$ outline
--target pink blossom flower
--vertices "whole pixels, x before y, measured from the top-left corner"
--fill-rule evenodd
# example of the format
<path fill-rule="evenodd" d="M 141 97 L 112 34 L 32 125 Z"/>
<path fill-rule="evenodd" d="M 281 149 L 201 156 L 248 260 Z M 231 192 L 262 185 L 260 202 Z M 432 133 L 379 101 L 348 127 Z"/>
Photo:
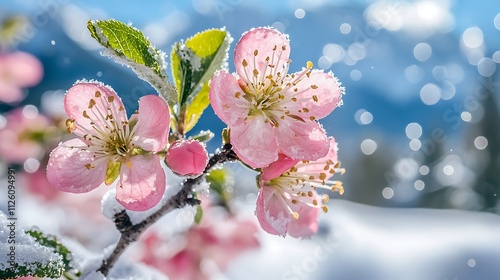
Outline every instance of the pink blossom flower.
<path fill-rule="evenodd" d="M 211 79 L 210 100 L 215 113 L 230 127 L 230 139 L 236 153 L 242 161 L 254 168 L 264 167 L 277 160 L 280 152 L 292 159 L 313 160 L 327 155 L 329 144 L 326 134 L 316 120 L 323 118 L 333 111 L 341 102 L 343 89 L 333 74 L 311 69 L 312 63 L 308 62 L 307 67 L 296 73 L 288 74 L 290 46 L 287 36 L 272 28 L 257 28 L 245 33 L 237 44 L 234 55 L 236 74 L 231 75 L 225 70 L 220 71 Z"/>
<path fill-rule="evenodd" d="M 156 268 L 164 273 L 172 279 L 181 280 L 208 280 L 218 273 L 225 270 L 232 260 L 244 252 L 259 246 L 258 240 L 256 236 L 257 231 L 257 227 L 252 221 L 239 219 L 233 216 L 222 215 L 216 215 L 212 209 L 207 209 L 200 225 L 194 226 L 181 236 L 170 239 L 160 236 L 156 231 L 149 232 L 142 240 L 142 252 L 141 261 Z M 209 259 L 213 265 L 210 270 L 202 265 Z"/>
<path fill-rule="evenodd" d="M 66 122 L 68 132 L 74 133 L 78 138 L 63 142 L 51 153 L 47 168 L 47 176 L 50 182 L 54 187 L 63 191 L 75 193 L 89 192 L 104 183 L 109 186 L 118 179 L 116 199 L 126 208 L 132 210 L 145 210 L 151 208 L 159 202 L 165 190 L 166 182 L 165 174 L 160 162 L 160 158 L 156 153 L 165 149 L 168 143 L 169 123 L 169 112 L 168 105 L 160 97 L 153 95 L 148 95 L 139 99 L 139 110 L 129 120 L 123 104 L 115 92 L 110 88 L 95 82 L 82 82 L 72 87 L 65 96 L 64 107 L 69 118 Z"/>
<path fill-rule="evenodd" d="M 322 188 L 343 193 L 343 188 L 341 182 L 329 180 L 335 173 L 343 173 L 344 169 L 340 168 L 340 163 L 337 156 L 337 147 L 335 140 L 331 137 L 329 151 L 326 156 L 315 161 L 298 161 L 281 154 L 277 161 L 264 168 L 260 176 L 260 189 L 257 201 L 256 215 L 263 229 L 272 234 L 286 236 L 287 233 L 294 237 L 308 237 L 317 232 L 320 209 L 327 213 L 328 209 L 323 203 L 328 201 L 328 195 L 319 196 L 315 189 Z"/>
<path fill-rule="evenodd" d="M 0 131 L 0 159 L 8 163 L 23 163 L 26 159 L 31 158 L 41 159 L 45 153 L 43 145 L 46 141 L 50 140 L 48 136 L 53 132 L 56 128 L 50 124 L 49 120 L 44 116 L 36 112 L 30 112 L 30 110 L 24 110 L 24 108 L 18 108 L 8 113 L 5 118 L 6 122 L 5 126 Z"/>
<path fill-rule="evenodd" d="M 24 98 L 23 93 L 21 89 L 25 87 L 30 87 L 39 83 L 43 75 L 43 69 L 42 65 L 38 59 L 30 54 L 23 52 L 13 52 L 15 53 L 0 54 L 0 102 L 11 103 L 19 101 Z"/>
<path fill-rule="evenodd" d="M 184 141 L 177 141 L 172 144 L 169 148 L 165 159 L 166 163 L 173 172 L 179 175 L 184 176 L 193 176 L 201 174 L 204 170 L 208 162 L 208 155 L 204 144 L 198 141 L 194 140 L 186 140 Z"/>

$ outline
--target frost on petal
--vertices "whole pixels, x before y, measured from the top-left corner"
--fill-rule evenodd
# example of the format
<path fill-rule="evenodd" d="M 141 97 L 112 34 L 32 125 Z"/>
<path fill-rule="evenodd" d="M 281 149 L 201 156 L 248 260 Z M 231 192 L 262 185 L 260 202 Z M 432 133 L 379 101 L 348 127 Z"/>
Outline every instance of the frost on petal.
<path fill-rule="evenodd" d="M 221 70 L 212 77 L 210 84 L 210 91 L 209 96 L 212 107 L 217 116 L 225 123 L 229 125 L 232 125 L 247 116 L 251 104 L 247 100 L 243 98 L 243 92 L 239 85 L 236 77 L 224 70 Z"/>
<path fill-rule="evenodd" d="M 334 138 L 330 136 L 329 140 L 330 144 L 329 150 L 327 155 L 314 161 L 307 164 L 301 164 L 297 165 L 297 173 L 318 174 L 318 175 L 322 173 L 326 174 L 325 180 L 327 180 L 335 174 L 330 172 L 325 172 L 325 168 L 329 169 L 333 168 L 338 161 L 338 157 L 337 152 L 338 148 Z"/>
<path fill-rule="evenodd" d="M 286 171 L 292 167 L 300 161 L 296 160 L 289 157 L 285 155 L 280 153 L 277 161 L 276 161 L 272 163 L 268 166 L 263 168 L 261 176 L 261 179 L 265 181 L 269 181 L 270 180 L 278 177 Z"/>
<path fill-rule="evenodd" d="M 106 131 L 105 126 L 113 127 L 112 122 L 119 125 L 120 129 L 122 123 L 127 121 L 127 115 L 122 102 L 114 91 L 110 88 L 100 83 L 94 82 L 82 82 L 75 85 L 69 89 L 64 99 L 64 108 L 69 118 L 75 120 L 76 133 L 82 136 L 94 130 L 94 126 Z"/>
<path fill-rule="evenodd" d="M 276 72 L 281 72 L 282 75 L 286 74 L 286 69 L 290 53 L 290 45 L 287 36 L 272 28 L 261 27 L 250 30 L 243 35 L 235 47 L 234 60 L 236 71 L 240 77 L 248 83 L 252 82 L 255 75 L 259 81 L 264 80 L 264 77 L 270 74 L 274 77 Z"/>
<path fill-rule="evenodd" d="M 246 122 L 231 128 L 230 134 L 231 142 L 236 153 L 243 162 L 254 168 L 264 167 L 277 160 L 278 158 L 278 147 L 276 142 L 273 128 L 260 117 L 256 117 L 248 120 Z"/>
<path fill-rule="evenodd" d="M 317 193 L 313 191 L 313 197 L 302 198 L 297 204 L 290 204 L 291 209 L 296 212 L 297 212 L 299 216 L 298 219 L 292 219 L 288 227 L 288 235 L 295 237 L 309 237 L 316 233 L 318 229 L 318 219 L 321 209 L 322 200 Z M 304 201 L 305 199 L 309 199 L 309 203 L 316 201 L 317 205 L 314 207 L 307 205 Z"/>
<path fill-rule="evenodd" d="M 301 93 L 295 96 L 299 101 L 301 112 L 293 112 L 306 120 L 323 118 L 329 114 L 341 103 L 341 99 L 344 92 L 344 89 L 340 86 L 340 82 L 330 73 L 325 73 L 318 70 L 313 70 L 309 76 L 304 76 L 302 80 L 296 84 L 296 86 L 291 88 L 290 92 L 296 92 Z"/>
<path fill-rule="evenodd" d="M 156 155 L 146 155 L 144 156 L 134 156 L 130 158 L 128 163 L 122 164 L 120 177 L 117 186 L 117 191 L 116 198 L 119 203 L 129 210 L 142 211 L 149 209 L 159 203 L 164 193 L 166 185 L 166 178 L 165 173 L 160 163 L 160 158 Z"/>
<path fill-rule="evenodd" d="M 147 151 L 157 152 L 163 150 L 167 145 L 170 126 L 170 118 L 168 105 L 163 99 L 155 95 L 147 95 L 139 98 L 139 107 L 138 114 L 134 115 L 137 120 L 135 135 L 133 139 L 133 143 L 138 146 Z"/>
<path fill-rule="evenodd" d="M 88 192 L 100 186 L 104 181 L 106 169 L 106 161 L 102 161 L 96 165 L 94 162 L 94 154 L 89 151 L 83 151 L 76 147 L 86 147 L 85 143 L 79 139 L 74 139 L 61 143 L 50 155 L 47 167 L 47 179 L 52 186 L 62 191 L 74 193 L 79 193 Z"/>
<path fill-rule="evenodd" d="M 288 226 L 291 220 L 292 219 L 287 211 L 283 207 L 283 205 L 280 200 L 279 194 L 276 194 L 272 188 L 270 187 L 263 186 L 260 190 L 257 198 L 256 215 L 261 226 L 265 231 L 271 234 L 283 236 L 286 236 Z"/>
<path fill-rule="evenodd" d="M 182 176 L 192 176 L 201 174 L 205 169 L 208 162 L 208 155 L 204 144 L 198 141 L 194 140 L 188 140 L 186 141 L 177 141 L 169 147 L 165 160 L 170 169 L 175 173 Z"/>
<path fill-rule="evenodd" d="M 305 160 L 315 160 L 326 155 L 329 150 L 329 141 L 323 128 L 315 121 L 303 122 L 293 120 L 292 123 L 283 122 L 277 129 L 276 133 L 278 138 L 279 148 L 285 155 L 294 159 Z"/>

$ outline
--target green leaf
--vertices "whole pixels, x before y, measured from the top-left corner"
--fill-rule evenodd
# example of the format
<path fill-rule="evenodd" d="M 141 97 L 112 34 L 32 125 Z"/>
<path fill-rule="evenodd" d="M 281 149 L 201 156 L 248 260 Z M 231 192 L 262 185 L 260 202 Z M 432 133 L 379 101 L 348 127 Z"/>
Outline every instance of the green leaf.
<path fill-rule="evenodd" d="M 196 140 L 201 142 L 205 142 L 205 143 L 212 139 L 214 137 L 214 133 L 213 133 L 209 130 L 202 130 L 197 134 L 193 136 L 189 137 L 189 139 L 191 139 Z"/>
<path fill-rule="evenodd" d="M 58 240 L 54 237 L 49 235 L 45 235 L 37 229 L 32 229 L 25 232 L 27 234 L 34 238 L 36 242 L 37 242 L 41 245 L 52 249 L 54 253 L 58 254 L 62 257 L 62 261 L 64 265 L 64 271 L 69 272 L 79 277 L 80 272 L 74 268 L 71 262 L 73 258 L 70 250 L 66 247 Z"/>
<path fill-rule="evenodd" d="M 7 220 L 7 218 L 0 210 L 0 241 L 0 252 L 5 255 L 0 260 L 0 279 L 4 279 L 17 278 L 23 276 L 30 276 L 54 278 L 59 278 L 63 274 L 65 267 L 65 256 L 71 256 L 67 249 L 60 247 L 56 250 L 52 247 L 47 246 L 30 235 L 26 233 L 17 225 L 15 220 Z"/>
<path fill-rule="evenodd" d="M 196 224 L 200 224 L 201 220 L 203 216 L 203 210 L 201 206 L 199 205 L 197 205 L 196 211 L 195 218 L 194 220 Z"/>
<path fill-rule="evenodd" d="M 203 86 L 199 93 L 195 95 L 193 99 L 187 107 L 185 115 L 185 127 L 184 129 L 186 133 L 191 130 L 197 123 L 199 119 L 204 111 L 208 106 L 210 102 L 208 97 L 209 93 L 209 87 L 207 81 Z"/>
<path fill-rule="evenodd" d="M 117 62 L 129 67 L 142 79 L 150 83 L 167 102 L 170 106 L 174 106 L 177 102 L 177 94 L 174 86 L 167 81 L 166 67 L 166 63 L 164 59 L 164 53 L 155 48 L 148 40 L 141 31 L 131 26 L 116 20 L 90 20 L 87 25 L 92 37 L 97 40 L 100 44 L 106 48 L 101 54 L 111 57 Z"/>
<path fill-rule="evenodd" d="M 221 68 L 226 61 L 228 56 L 229 45 L 232 39 L 228 31 L 221 29 L 210 29 L 199 33 L 188 39 L 184 42 L 179 42 L 174 44 L 171 55 L 171 62 L 173 79 L 178 90 L 179 110 L 185 110 L 185 112 L 174 112 L 178 116 L 184 116 L 179 119 L 183 128 L 183 132 L 187 132 L 194 127 L 204 110 L 208 107 L 209 103 L 208 95 L 209 89 L 208 83 L 215 71 Z"/>
<path fill-rule="evenodd" d="M 210 185 L 210 189 L 218 195 L 219 205 L 229 208 L 229 202 L 232 196 L 232 187 L 234 184 L 234 178 L 229 170 L 225 168 L 221 169 L 217 169 L 213 170 L 206 176 L 206 180 Z"/>

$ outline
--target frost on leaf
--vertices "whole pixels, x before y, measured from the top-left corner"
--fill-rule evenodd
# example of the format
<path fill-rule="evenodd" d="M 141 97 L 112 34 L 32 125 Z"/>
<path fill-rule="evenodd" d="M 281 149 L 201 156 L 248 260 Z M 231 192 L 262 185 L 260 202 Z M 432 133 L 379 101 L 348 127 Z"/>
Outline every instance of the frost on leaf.
<path fill-rule="evenodd" d="M 15 278 L 23 276 L 31 276 L 57 278 L 61 276 L 64 270 L 65 266 L 64 260 L 62 255 L 54 251 L 54 249 L 43 245 L 34 238 L 21 230 L 18 225 L 12 226 L 12 221 L 7 219 L 3 212 L 0 211 L 0 240 L 3 240 L 0 244 L 0 270 L 0 279 L 4 279 Z M 15 236 L 15 244 L 8 244 L 9 236 Z M 15 258 L 7 255 L 12 251 L 14 252 Z"/>
<path fill-rule="evenodd" d="M 115 20 L 107 20 L 103 21 L 96 20 L 89 21 L 87 26 L 93 38 L 106 48 L 100 54 L 113 58 L 116 62 L 131 68 L 141 79 L 151 84 L 157 91 L 167 102 L 171 106 L 175 106 L 177 93 L 175 87 L 167 81 L 165 53 L 155 48 L 142 33 L 138 29 Z"/>

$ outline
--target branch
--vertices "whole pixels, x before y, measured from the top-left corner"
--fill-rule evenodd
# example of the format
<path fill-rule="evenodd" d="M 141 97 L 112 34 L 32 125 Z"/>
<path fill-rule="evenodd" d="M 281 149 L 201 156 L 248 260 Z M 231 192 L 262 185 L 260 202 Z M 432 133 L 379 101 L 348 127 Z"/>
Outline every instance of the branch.
<path fill-rule="evenodd" d="M 180 191 L 169 199 L 158 211 L 152 214 L 140 223 L 133 225 L 125 210 L 116 214 L 114 221 L 117 228 L 121 234 L 120 238 L 114 250 L 108 258 L 104 260 L 98 270 L 106 277 L 119 257 L 131 243 L 135 242 L 146 229 L 167 213 L 178 208 L 182 208 L 187 205 L 191 205 L 192 206 L 200 204 L 200 201 L 193 196 L 193 186 L 201 182 L 209 171 L 218 164 L 230 161 L 234 161 L 239 159 L 232 149 L 231 144 L 225 144 L 222 149 L 222 150 L 214 154 L 209 160 L 204 172 L 199 176 L 194 178 L 190 178 L 185 181 Z"/>

